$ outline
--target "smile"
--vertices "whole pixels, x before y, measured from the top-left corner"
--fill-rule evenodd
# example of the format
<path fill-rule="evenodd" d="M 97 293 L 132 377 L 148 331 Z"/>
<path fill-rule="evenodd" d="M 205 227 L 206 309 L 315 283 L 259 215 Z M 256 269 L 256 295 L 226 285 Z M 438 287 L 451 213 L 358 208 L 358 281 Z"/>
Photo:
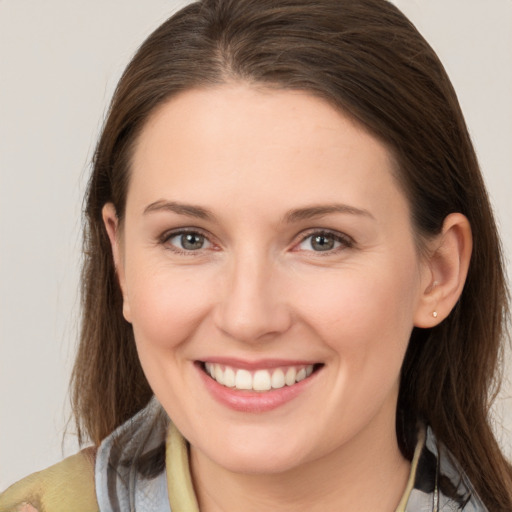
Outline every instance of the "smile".
<path fill-rule="evenodd" d="M 274 389 L 280 389 L 286 386 L 292 386 L 302 381 L 311 375 L 316 367 L 312 364 L 306 365 L 281 367 L 269 369 L 258 369 L 251 371 L 244 369 L 239 369 L 226 365 L 206 362 L 203 367 L 207 374 L 219 384 L 228 388 L 239 390 L 264 392 Z"/>
<path fill-rule="evenodd" d="M 251 362 L 234 359 L 196 361 L 195 365 L 206 389 L 215 400 L 222 405 L 232 410 L 245 413 L 265 413 L 280 407 L 303 395 L 316 382 L 324 367 L 323 363 L 313 364 L 307 361 L 294 361 L 262 360 L 258 362 Z"/>

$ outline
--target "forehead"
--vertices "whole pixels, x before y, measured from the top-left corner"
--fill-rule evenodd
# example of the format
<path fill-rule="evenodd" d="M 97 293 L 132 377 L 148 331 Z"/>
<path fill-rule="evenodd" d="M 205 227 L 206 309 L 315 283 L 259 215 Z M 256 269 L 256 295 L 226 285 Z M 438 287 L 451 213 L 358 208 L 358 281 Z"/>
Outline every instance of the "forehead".
<path fill-rule="evenodd" d="M 377 202 L 386 195 L 404 201 L 395 179 L 393 158 L 385 145 L 352 120 L 323 100 L 305 92 L 256 88 L 243 84 L 231 84 L 205 89 L 190 90 L 170 99 L 151 116 L 138 139 L 133 156 L 128 201 L 142 209 L 146 203 L 163 198 L 183 200 L 183 196 L 204 203 L 230 200 L 230 204 L 244 203 L 249 208 L 254 201 L 254 206 L 261 209 L 262 203 L 292 207 L 297 200 L 308 203 L 347 201 L 364 208 L 366 203 Z"/>

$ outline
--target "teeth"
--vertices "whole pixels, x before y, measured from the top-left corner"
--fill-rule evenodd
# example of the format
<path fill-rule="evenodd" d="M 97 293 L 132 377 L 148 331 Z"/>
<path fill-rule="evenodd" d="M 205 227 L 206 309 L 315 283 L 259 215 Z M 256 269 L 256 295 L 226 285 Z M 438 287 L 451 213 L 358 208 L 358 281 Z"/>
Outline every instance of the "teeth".
<path fill-rule="evenodd" d="M 240 369 L 242 370 L 237 370 L 235 380 L 235 388 L 242 390 L 252 390 L 252 377 L 250 372 L 246 370 Z M 221 384 L 223 382 L 218 382 Z"/>
<path fill-rule="evenodd" d="M 296 379 L 296 381 L 299 382 L 305 379 L 306 377 L 306 370 L 304 367 L 297 372 Z"/>
<path fill-rule="evenodd" d="M 287 386 L 291 386 L 301 381 L 310 376 L 313 371 L 313 365 L 309 365 L 300 367 L 292 367 L 278 368 L 271 370 L 262 369 L 258 370 L 253 373 L 244 369 L 236 369 L 231 367 L 213 363 L 205 363 L 205 369 L 208 374 L 221 385 L 242 390 L 267 391 L 273 389 L 278 389 Z"/>
<path fill-rule="evenodd" d="M 236 381 L 236 377 L 235 373 L 233 369 L 229 367 L 226 367 L 224 374 L 224 385 L 228 387 L 235 387 Z"/>
<path fill-rule="evenodd" d="M 257 391 L 265 391 L 271 389 L 271 377 L 269 372 L 265 370 L 259 370 L 255 372 L 253 377 L 252 388 Z"/>
<path fill-rule="evenodd" d="M 284 387 L 285 383 L 285 378 L 283 370 L 279 368 L 273 372 L 271 380 L 271 384 L 272 388 L 277 389 Z"/>
<path fill-rule="evenodd" d="M 214 374 L 213 376 L 215 380 L 221 384 L 224 384 L 224 373 L 219 365 L 216 365 L 214 368 Z"/>
<path fill-rule="evenodd" d="M 286 385 L 290 386 L 294 384 L 296 381 L 296 369 L 292 367 L 289 367 L 287 371 L 285 377 L 285 381 Z"/>

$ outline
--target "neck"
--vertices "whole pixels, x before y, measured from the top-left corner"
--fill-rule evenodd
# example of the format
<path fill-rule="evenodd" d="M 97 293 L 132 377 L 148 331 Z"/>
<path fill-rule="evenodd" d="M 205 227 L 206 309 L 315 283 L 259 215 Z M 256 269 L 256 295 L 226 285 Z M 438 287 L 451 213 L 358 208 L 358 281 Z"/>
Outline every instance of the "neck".
<path fill-rule="evenodd" d="M 191 447 L 191 471 L 201 512 L 260 512 L 265 509 L 279 512 L 312 512 L 330 510 L 349 510 L 353 512 L 373 511 L 391 512 L 395 510 L 405 489 L 411 465 L 402 456 L 399 450 L 393 424 L 391 430 L 360 432 L 347 443 L 328 454 L 283 472 L 268 474 L 252 474 L 232 472 L 220 466 L 197 450 Z"/>

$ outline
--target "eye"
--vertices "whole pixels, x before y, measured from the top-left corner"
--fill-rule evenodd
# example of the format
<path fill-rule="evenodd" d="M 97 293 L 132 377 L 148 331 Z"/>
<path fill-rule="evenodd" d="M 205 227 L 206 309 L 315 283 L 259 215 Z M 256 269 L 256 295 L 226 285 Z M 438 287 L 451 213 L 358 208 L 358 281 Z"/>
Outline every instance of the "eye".
<path fill-rule="evenodd" d="M 308 235 L 304 238 L 302 240 L 298 246 L 298 250 L 307 251 L 322 252 L 335 251 L 340 248 L 353 246 L 352 240 L 345 235 L 338 234 L 331 232 L 318 231 Z"/>
<path fill-rule="evenodd" d="M 195 231 L 183 231 L 171 233 L 164 238 L 164 243 L 171 245 L 173 249 L 179 252 L 193 252 L 211 248 L 212 244 L 206 237 L 205 235 Z"/>

